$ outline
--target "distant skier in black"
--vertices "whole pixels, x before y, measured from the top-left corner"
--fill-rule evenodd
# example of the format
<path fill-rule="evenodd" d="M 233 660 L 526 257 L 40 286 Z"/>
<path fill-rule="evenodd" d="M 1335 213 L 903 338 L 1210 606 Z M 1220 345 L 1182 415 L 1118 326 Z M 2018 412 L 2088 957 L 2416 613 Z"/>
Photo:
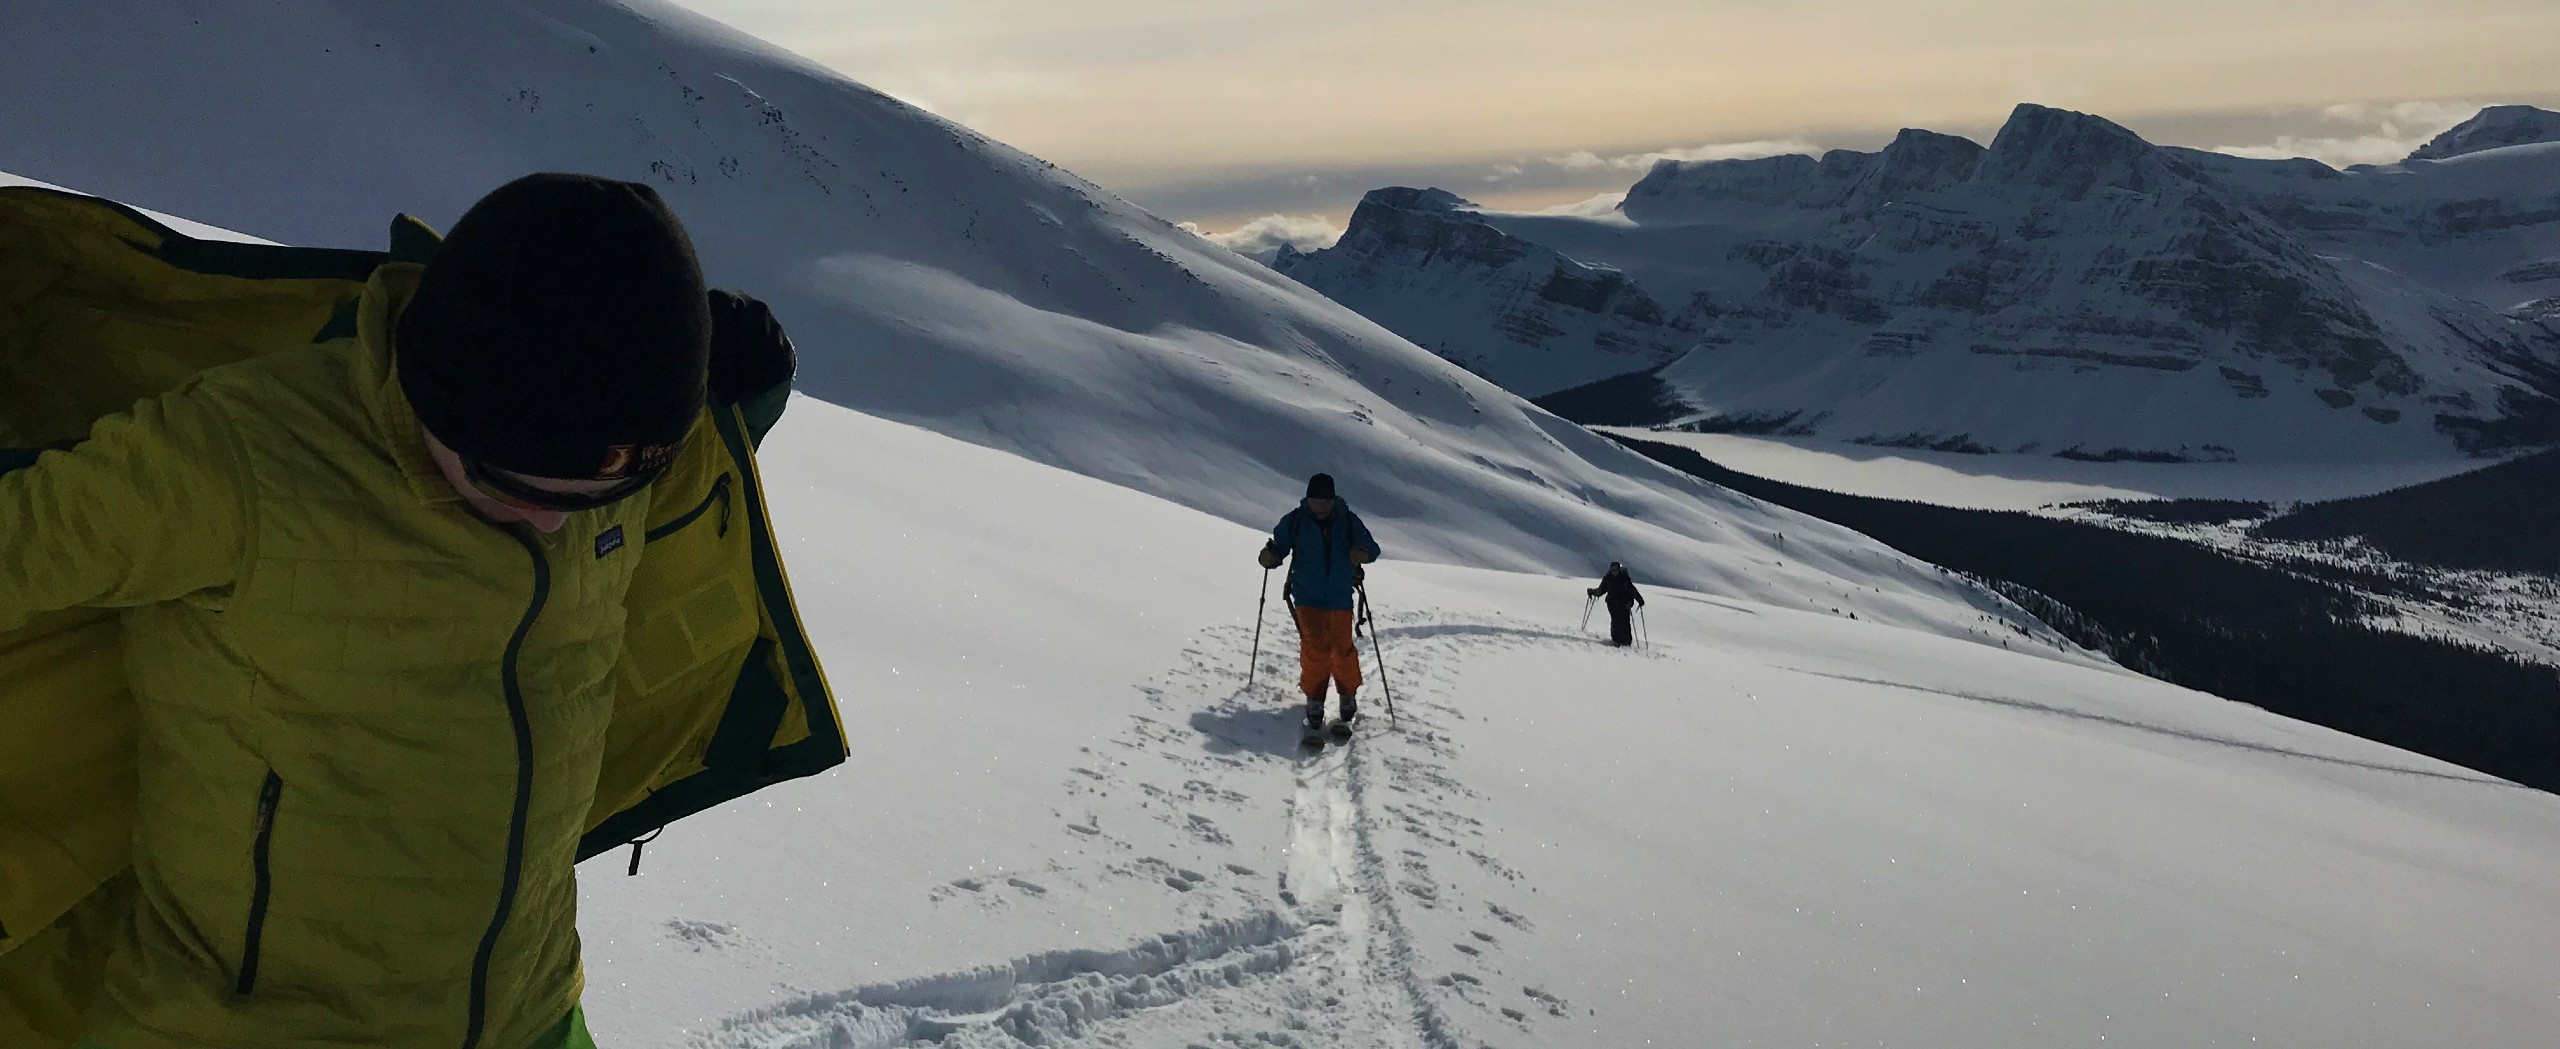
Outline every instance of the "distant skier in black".
<path fill-rule="evenodd" d="M 1589 596 L 1604 598 L 1611 619 L 1611 644 L 1618 647 L 1627 647 L 1633 643 L 1632 609 L 1645 603 L 1644 597 L 1633 583 L 1627 570 L 1621 563 L 1613 561 L 1597 586 L 1586 591 Z"/>

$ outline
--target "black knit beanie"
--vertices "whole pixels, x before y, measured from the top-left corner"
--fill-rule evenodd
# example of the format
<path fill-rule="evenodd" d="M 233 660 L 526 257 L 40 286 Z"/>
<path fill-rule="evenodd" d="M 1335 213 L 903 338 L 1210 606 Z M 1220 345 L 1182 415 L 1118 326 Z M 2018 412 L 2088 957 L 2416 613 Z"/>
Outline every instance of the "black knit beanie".
<path fill-rule="evenodd" d="M 1335 499 L 1336 495 L 1334 479 L 1327 473 L 1318 473 L 1311 477 L 1307 485 L 1306 498 L 1313 499 Z"/>
<path fill-rule="evenodd" d="M 704 279 L 688 235 L 664 202 L 647 186 L 581 175 L 537 173 L 498 187 L 464 214 L 430 257 L 415 295 L 401 316 L 396 338 L 399 380 L 425 428 L 467 460 L 534 476 L 570 479 L 625 477 L 657 469 L 673 458 L 704 403 L 710 326 Z"/>

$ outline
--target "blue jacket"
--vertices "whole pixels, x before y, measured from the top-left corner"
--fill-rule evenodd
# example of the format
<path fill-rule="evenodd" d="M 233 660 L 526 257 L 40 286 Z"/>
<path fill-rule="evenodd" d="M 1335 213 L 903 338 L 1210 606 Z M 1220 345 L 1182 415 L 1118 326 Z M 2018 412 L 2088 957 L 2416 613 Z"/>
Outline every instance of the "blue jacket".
<path fill-rule="evenodd" d="M 1365 551 L 1374 562 L 1381 550 L 1366 526 L 1344 501 L 1337 500 L 1333 513 L 1327 521 L 1319 521 L 1301 505 L 1282 518 L 1273 530 L 1272 540 L 1279 552 L 1291 562 L 1287 594 L 1295 605 L 1319 609 L 1351 610 L 1354 606 L 1355 574 L 1350 552 L 1355 548 Z"/>

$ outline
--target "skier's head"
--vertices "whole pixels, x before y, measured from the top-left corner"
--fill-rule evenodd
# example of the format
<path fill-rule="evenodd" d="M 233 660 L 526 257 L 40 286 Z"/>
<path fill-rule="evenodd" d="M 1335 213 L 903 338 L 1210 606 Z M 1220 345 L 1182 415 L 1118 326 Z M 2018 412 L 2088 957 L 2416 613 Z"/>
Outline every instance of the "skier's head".
<path fill-rule="evenodd" d="M 482 511 L 555 529 L 563 513 L 606 504 L 638 491 L 673 461 L 704 402 L 711 320 L 703 277 L 688 235 L 664 202 L 645 185 L 578 175 L 538 173 L 493 190 L 461 217 L 428 262 L 415 294 L 399 319 L 395 339 L 398 378 L 450 481 Z"/>
<path fill-rule="evenodd" d="M 1334 479 L 1328 473 L 1316 473 L 1309 479 L 1304 500 L 1305 507 L 1320 519 L 1329 516 L 1337 502 Z"/>

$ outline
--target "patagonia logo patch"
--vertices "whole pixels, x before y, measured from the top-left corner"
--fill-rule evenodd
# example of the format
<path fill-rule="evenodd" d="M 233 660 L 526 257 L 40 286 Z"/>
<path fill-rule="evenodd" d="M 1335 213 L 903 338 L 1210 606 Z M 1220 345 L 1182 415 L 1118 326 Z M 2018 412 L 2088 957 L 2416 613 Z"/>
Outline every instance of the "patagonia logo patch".
<path fill-rule="evenodd" d="M 623 547 L 625 542 L 623 526 L 615 525 L 599 535 L 595 541 L 595 556 L 599 559 Z"/>

